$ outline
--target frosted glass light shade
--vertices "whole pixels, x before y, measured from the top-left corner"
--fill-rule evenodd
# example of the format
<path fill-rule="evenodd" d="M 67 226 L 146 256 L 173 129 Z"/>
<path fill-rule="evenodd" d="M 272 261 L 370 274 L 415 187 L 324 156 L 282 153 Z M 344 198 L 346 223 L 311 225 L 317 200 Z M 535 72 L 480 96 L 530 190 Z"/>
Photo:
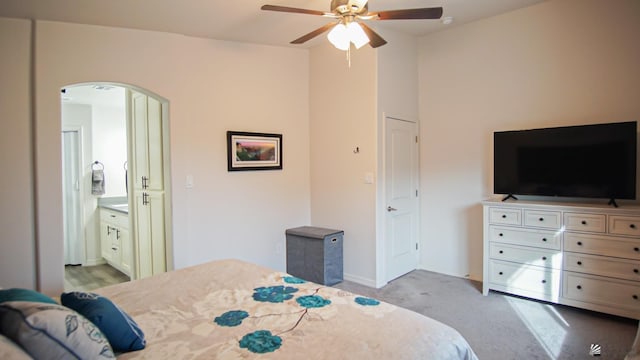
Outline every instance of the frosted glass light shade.
<path fill-rule="evenodd" d="M 344 51 L 348 50 L 350 45 L 349 32 L 348 33 L 347 28 L 343 23 L 339 23 L 328 33 L 327 37 L 330 42 L 337 48 Z"/>
<path fill-rule="evenodd" d="M 345 25 L 342 23 L 338 24 L 331 30 L 327 36 L 328 40 L 337 48 L 344 51 L 348 50 L 351 41 L 357 49 L 358 49 L 367 44 L 370 40 L 360 25 L 355 21 Z"/>
<path fill-rule="evenodd" d="M 354 46 L 358 49 L 365 45 L 370 41 L 368 37 L 360 25 L 356 22 L 350 22 L 347 27 L 348 36 L 351 42 L 353 42 Z"/>

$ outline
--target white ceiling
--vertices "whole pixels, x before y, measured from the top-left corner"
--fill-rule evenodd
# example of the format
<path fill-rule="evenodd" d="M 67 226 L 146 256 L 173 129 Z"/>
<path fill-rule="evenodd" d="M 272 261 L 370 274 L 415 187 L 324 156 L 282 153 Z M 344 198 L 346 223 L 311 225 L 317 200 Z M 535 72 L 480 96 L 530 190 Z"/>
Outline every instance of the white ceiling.
<path fill-rule="evenodd" d="M 125 107 L 125 88 L 106 84 L 87 84 L 83 85 L 72 86 L 65 88 L 63 93 L 61 93 L 61 102 L 68 104 L 82 104 L 107 107 Z"/>
<path fill-rule="evenodd" d="M 325 11 L 330 11 L 330 0 L 120 0 L 0 0 L 0 17 L 26 18 L 120 27 L 176 33 L 198 37 L 280 46 L 310 47 L 322 39 L 323 35 L 303 45 L 289 45 L 290 41 L 310 32 L 333 20 L 321 16 L 265 11 L 259 10 L 262 5 L 269 4 Z M 370 0 L 369 11 L 443 6 L 444 12 L 443 17 L 454 17 L 452 25 L 444 25 L 440 20 L 404 20 L 370 21 L 369 25 L 383 36 L 386 28 L 418 36 L 532 5 L 545 0 Z"/>

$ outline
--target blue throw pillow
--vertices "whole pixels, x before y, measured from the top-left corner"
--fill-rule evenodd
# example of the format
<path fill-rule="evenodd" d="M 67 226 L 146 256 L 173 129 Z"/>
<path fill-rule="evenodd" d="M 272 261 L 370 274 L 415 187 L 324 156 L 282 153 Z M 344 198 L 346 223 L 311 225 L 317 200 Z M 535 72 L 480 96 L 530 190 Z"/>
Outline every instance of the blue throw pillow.
<path fill-rule="evenodd" d="M 12 288 L 10 289 L 4 289 L 0 290 L 0 303 L 11 301 L 22 301 L 35 302 L 57 304 L 55 300 L 43 294 L 33 290 L 28 289 L 16 288 Z"/>
<path fill-rule="evenodd" d="M 98 327 L 108 340 L 112 348 L 117 352 L 126 352 L 144 349 L 146 342 L 143 332 L 132 318 L 120 308 L 107 298 L 94 293 L 82 292 L 75 291 L 61 294 L 61 303 L 65 306 L 72 309 L 81 314 Z"/>

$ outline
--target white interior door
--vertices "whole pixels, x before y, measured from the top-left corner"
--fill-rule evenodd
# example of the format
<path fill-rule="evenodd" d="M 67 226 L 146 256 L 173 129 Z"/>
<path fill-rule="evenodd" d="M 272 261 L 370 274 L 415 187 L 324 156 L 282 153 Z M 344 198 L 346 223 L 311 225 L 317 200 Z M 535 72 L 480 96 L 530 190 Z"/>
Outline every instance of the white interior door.
<path fill-rule="evenodd" d="M 84 263 L 84 238 L 82 229 L 81 210 L 80 183 L 81 172 L 80 163 L 80 147 L 78 131 L 63 131 L 62 135 L 63 153 L 62 159 L 63 179 L 63 224 L 64 246 L 64 258 L 65 264 L 70 264 L 75 265 Z"/>
<path fill-rule="evenodd" d="M 416 269 L 418 264 L 418 158 L 417 125 L 413 122 L 386 117 L 385 122 L 385 219 L 385 262 L 386 282 Z"/>

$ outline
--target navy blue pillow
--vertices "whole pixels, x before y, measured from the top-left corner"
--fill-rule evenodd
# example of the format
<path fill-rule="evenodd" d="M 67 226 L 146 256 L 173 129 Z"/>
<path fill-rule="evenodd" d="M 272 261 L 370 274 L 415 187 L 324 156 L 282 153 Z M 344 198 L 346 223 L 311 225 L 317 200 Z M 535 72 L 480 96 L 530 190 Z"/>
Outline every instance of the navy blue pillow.
<path fill-rule="evenodd" d="M 0 303 L 4 302 L 13 301 L 24 301 L 46 303 L 57 304 L 56 301 L 46 295 L 33 290 L 28 289 L 16 288 L 12 288 L 10 289 L 0 289 Z"/>
<path fill-rule="evenodd" d="M 144 349 L 146 342 L 143 332 L 132 318 L 109 299 L 94 293 L 76 291 L 61 294 L 61 303 L 65 306 L 74 310 L 85 317 L 100 329 L 109 342 L 114 351 L 119 352 L 126 352 Z"/>

